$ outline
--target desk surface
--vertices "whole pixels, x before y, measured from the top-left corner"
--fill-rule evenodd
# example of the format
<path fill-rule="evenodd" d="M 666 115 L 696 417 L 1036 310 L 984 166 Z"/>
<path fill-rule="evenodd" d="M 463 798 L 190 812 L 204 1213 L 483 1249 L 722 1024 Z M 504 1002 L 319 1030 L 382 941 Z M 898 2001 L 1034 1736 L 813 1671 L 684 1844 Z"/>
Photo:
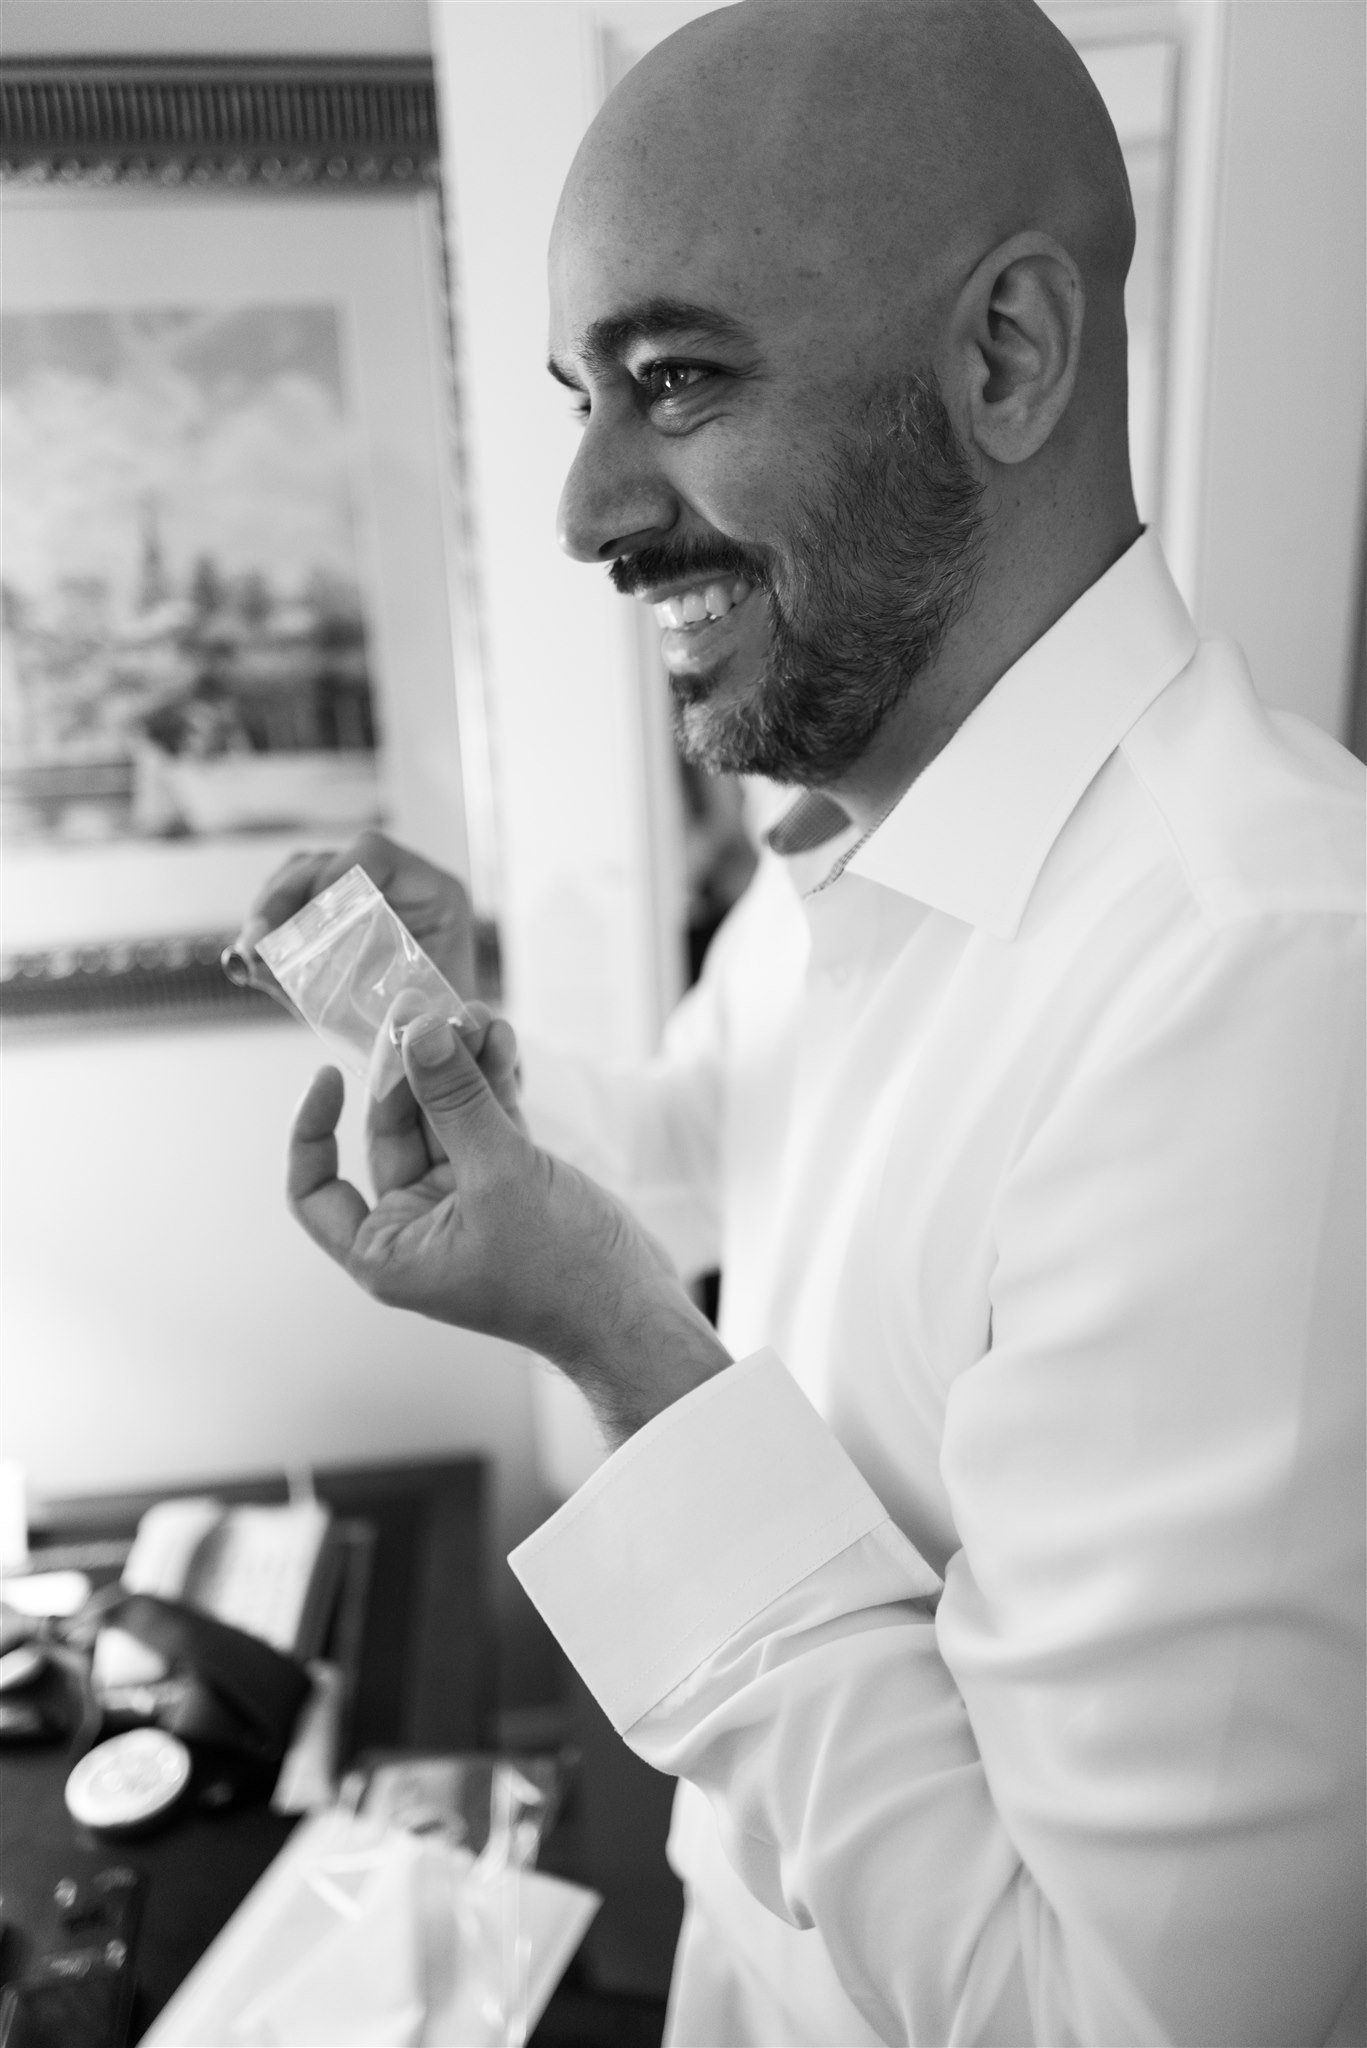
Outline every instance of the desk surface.
<path fill-rule="evenodd" d="M 0 1981 L 19 1975 L 29 1955 L 46 1944 L 54 1930 L 53 1889 L 61 1877 L 81 1878 L 118 1863 L 137 1869 L 148 1881 L 136 1963 L 137 1987 L 129 2039 L 138 2041 L 286 1839 L 295 1822 L 260 1806 L 216 1812 L 183 1811 L 157 1833 L 131 1842 L 98 1841 L 71 1821 L 62 1797 L 68 1765 L 66 1744 L 0 1750 L 0 1882 L 6 1931 L 0 1951 Z M 532 2036 L 529 2048 L 659 2048 L 664 2006 L 650 1998 L 606 1994 L 588 1985 L 574 1964 Z"/>
<path fill-rule="evenodd" d="M 354 1738 L 356 1747 L 465 1750 L 484 1746 L 490 1673 L 482 1584 L 482 1470 L 473 1458 L 314 1474 L 319 1493 L 344 1515 L 363 1515 L 375 1525 L 379 1543 L 371 1599 L 372 1627 L 363 1660 Z M 286 1839 L 294 1822 L 261 1807 L 180 1813 L 160 1832 L 132 1842 L 97 1842 L 72 1822 L 62 1799 L 68 1765 L 66 1745 L 0 1748 L 0 1892 L 9 1933 L 0 1949 L 0 1981 L 18 1974 L 34 1946 L 45 1946 L 54 1928 L 53 1887 L 121 1862 L 145 1874 L 148 1884 L 139 1948 L 131 2040 L 138 2040 Z M 602 1989 L 574 1963 L 533 2035 L 533 2048 L 659 2048 L 664 2002 L 643 1989 Z M 48 1541 L 82 1544 L 132 1536 L 142 1509 L 172 1490 L 54 1504 Z M 613 1874 L 581 1867 L 569 1837 L 548 1843 L 547 1864 L 614 1894 Z M 277 1497 L 281 1482 L 249 1480 L 195 1486 L 231 1500 Z"/>
<path fill-rule="evenodd" d="M 71 1821 L 62 1799 L 68 1764 L 65 1744 L 0 1751 L 0 1875 L 6 1931 L 0 1966 L 6 1979 L 18 1974 L 32 1948 L 46 1945 L 54 1930 L 53 1890 L 60 1877 L 88 1875 L 117 1863 L 137 1869 L 148 1881 L 136 1971 L 138 1990 L 133 2012 L 132 2039 L 139 2038 L 287 1838 L 294 1822 L 263 1807 L 221 1812 L 186 1812 L 157 1834 L 126 1842 L 97 1841 Z"/>

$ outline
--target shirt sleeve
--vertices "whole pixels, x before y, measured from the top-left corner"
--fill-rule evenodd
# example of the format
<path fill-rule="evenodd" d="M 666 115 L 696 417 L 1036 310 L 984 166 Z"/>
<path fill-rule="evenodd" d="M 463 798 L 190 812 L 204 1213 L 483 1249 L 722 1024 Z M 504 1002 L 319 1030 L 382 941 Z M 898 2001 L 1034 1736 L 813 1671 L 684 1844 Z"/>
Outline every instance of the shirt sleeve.
<path fill-rule="evenodd" d="M 514 1557 L 515 1570 L 611 1717 L 646 1761 L 703 1789 L 731 1864 L 760 1903 L 796 1927 L 816 1927 L 847 1993 L 886 2043 L 1308 2043 L 1328 2040 L 1361 1961 L 1363 1916 L 1363 1215 L 1361 937 L 1350 918 L 1287 919 L 1283 929 L 1226 933 L 1166 962 L 1021 1141 L 998 1194 L 990 1348 L 950 1386 L 941 1461 L 961 1542 L 940 1584 L 770 1353 L 742 1361 L 640 1431 Z"/>

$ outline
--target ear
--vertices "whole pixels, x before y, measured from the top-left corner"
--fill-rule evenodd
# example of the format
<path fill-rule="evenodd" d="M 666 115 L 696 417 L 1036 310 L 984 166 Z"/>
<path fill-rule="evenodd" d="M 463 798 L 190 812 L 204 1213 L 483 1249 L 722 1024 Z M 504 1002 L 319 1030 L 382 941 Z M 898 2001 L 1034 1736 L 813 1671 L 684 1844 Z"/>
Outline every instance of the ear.
<path fill-rule="evenodd" d="M 1069 404 L 1078 374 L 1085 302 L 1084 288 L 1078 267 L 1060 244 L 1041 232 L 1029 231 L 1011 238 L 984 257 L 967 280 L 956 304 L 954 324 L 971 438 L 991 461 L 1012 466 L 1028 460 L 1045 444 Z"/>

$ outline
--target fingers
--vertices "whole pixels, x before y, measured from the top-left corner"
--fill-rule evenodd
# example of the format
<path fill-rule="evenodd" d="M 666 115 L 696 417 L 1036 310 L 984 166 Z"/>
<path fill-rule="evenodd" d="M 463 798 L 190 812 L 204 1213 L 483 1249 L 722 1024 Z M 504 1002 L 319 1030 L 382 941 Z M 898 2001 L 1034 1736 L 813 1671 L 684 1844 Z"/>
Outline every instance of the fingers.
<path fill-rule="evenodd" d="M 469 900 L 459 879 L 376 831 L 367 829 L 342 849 L 298 852 L 273 873 L 255 898 L 240 932 L 223 954 L 224 971 L 238 984 L 258 987 L 285 1003 L 286 999 L 256 949 L 261 938 L 293 915 L 355 864 L 362 867 L 453 987 L 466 990 L 474 984 L 473 929 Z"/>
<path fill-rule="evenodd" d="M 368 829 L 359 835 L 347 850 L 345 866 L 338 868 L 339 875 L 348 866 L 359 863 L 380 891 L 388 896 L 395 882 L 406 883 L 408 892 L 421 885 L 429 889 L 444 889 L 459 886 L 451 876 L 421 855 L 393 841 L 377 829 Z"/>
<path fill-rule="evenodd" d="M 238 934 L 222 956 L 223 968 L 229 979 L 239 986 L 250 985 L 271 994 L 293 1011 L 273 974 L 255 951 L 261 938 L 294 915 L 327 883 L 322 878 L 337 856 L 332 850 L 297 852 L 275 871 L 257 895 Z"/>
<path fill-rule="evenodd" d="M 354 842 L 349 857 L 362 866 L 453 988 L 463 991 L 474 986 L 472 919 L 468 896 L 460 881 L 442 868 L 375 831 L 367 831 Z"/>
<path fill-rule="evenodd" d="M 519 1105 L 520 1066 L 517 1040 L 511 1024 L 495 1015 L 486 1004 L 477 1001 L 465 1005 L 466 1019 L 459 1023 L 461 1040 L 477 1063 L 496 1100 L 519 1129 L 524 1128 Z M 401 1044 L 401 1032 L 396 1034 L 395 1043 Z M 412 1021 L 411 1014 L 402 1021 Z"/>
<path fill-rule="evenodd" d="M 293 915 L 318 892 L 323 874 L 335 861 L 336 855 L 333 849 L 296 852 L 274 872 L 254 898 L 241 936 L 245 939 L 259 938 Z"/>
<path fill-rule="evenodd" d="M 456 998 L 456 1011 L 448 1016 L 506 1114 L 521 1129 L 522 1123 L 519 1107 L 520 1066 L 517 1042 L 511 1026 L 479 1000 L 466 1004 Z M 432 1016 L 431 997 L 413 990 L 404 990 L 393 1000 L 382 1030 L 383 1039 L 401 1055 L 405 1029 Z"/>
<path fill-rule="evenodd" d="M 446 1154 L 419 1106 L 405 1077 L 380 1096 L 371 1095 L 367 1104 L 366 1133 L 369 1170 L 377 1197 L 422 1179 L 435 1164 L 446 1160 Z"/>
<path fill-rule="evenodd" d="M 377 1195 L 412 1183 L 431 1167 L 447 1161 L 448 1156 L 404 1077 L 381 1094 L 372 1093 L 367 1110 L 367 1137 L 370 1169 Z M 488 1006 L 477 1002 L 464 1007 L 460 1019 L 452 1018 L 464 1046 L 477 1064 L 503 1113 L 522 1136 L 527 1133 L 518 1102 L 518 1052 L 511 1026 L 494 1017 Z M 428 1016 L 420 999 L 407 991 L 396 998 L 383 1029 L 384 1041 L 395 1048 L 401 1064 L 404 1028 Z"/>
<path fill-rule="evenodd" d="M 223 956 L 224 971 L 239 985 L 253 985 L 285 1000 L 272 974 L 255 952 L 259 940 L 298 912 L 301 908 L 355 865 L 361 865 L 382 892 L 403 863 L 416 859 L 378 831 L 365 831 L 343 849 L 318 849 L 297 851 L 272 873 L 254 898 L 242 928 Z"/>
<path fill-rule="evenodd" d="M 477 1058 L 486 1081 L 500 1106 L 521 1132 L 526 1130 L 520 1107 L 520 1070 L 517 1040 L 513 1029 L 504 1019 L 494 1018 L 489 1021 Z"/>
<path fill-rule="evenodd" d="M 450 1160 L 463 1174 L 481 1163 L 492 1164 L 518 1137 L 484 1076 L 478 1062 L 449 1020 L 426 1016 L 407 1026 L 402 1037 L 402 1055 L 409 1087 Z"/>
<path fill-rule="evenodd" d="M 287 1167 L 287 1197 L 292 1212 L 314 1242 L 345 1266 L 356 1238 L 370 1211 L 356 1188 L 338 1178 L 336 1128 L 343 1101 L 343 1082 L 336 1068 L 324 1068 L 314 1077 L 295 1114 L 289 1140 Z"/>

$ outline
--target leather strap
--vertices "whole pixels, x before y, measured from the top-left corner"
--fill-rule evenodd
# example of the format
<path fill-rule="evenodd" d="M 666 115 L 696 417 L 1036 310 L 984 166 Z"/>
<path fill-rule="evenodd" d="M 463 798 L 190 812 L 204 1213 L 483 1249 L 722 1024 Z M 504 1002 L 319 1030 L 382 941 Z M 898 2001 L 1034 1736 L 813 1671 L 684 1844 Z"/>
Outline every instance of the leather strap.
<path fill-rule="evenodd" d="M 232 1750 L 261 1762 L 278 1762 L 287 1750 L 297 1716 L 311 1684 L 303 1666 L 258 1638 L 189 1607 L 145 1593 L 133 1593 L 117 1601 L 103 1617 L 162 1655 L 178 1687 L 156 1717 L 158 1724 L 187 1741 Z"/>

